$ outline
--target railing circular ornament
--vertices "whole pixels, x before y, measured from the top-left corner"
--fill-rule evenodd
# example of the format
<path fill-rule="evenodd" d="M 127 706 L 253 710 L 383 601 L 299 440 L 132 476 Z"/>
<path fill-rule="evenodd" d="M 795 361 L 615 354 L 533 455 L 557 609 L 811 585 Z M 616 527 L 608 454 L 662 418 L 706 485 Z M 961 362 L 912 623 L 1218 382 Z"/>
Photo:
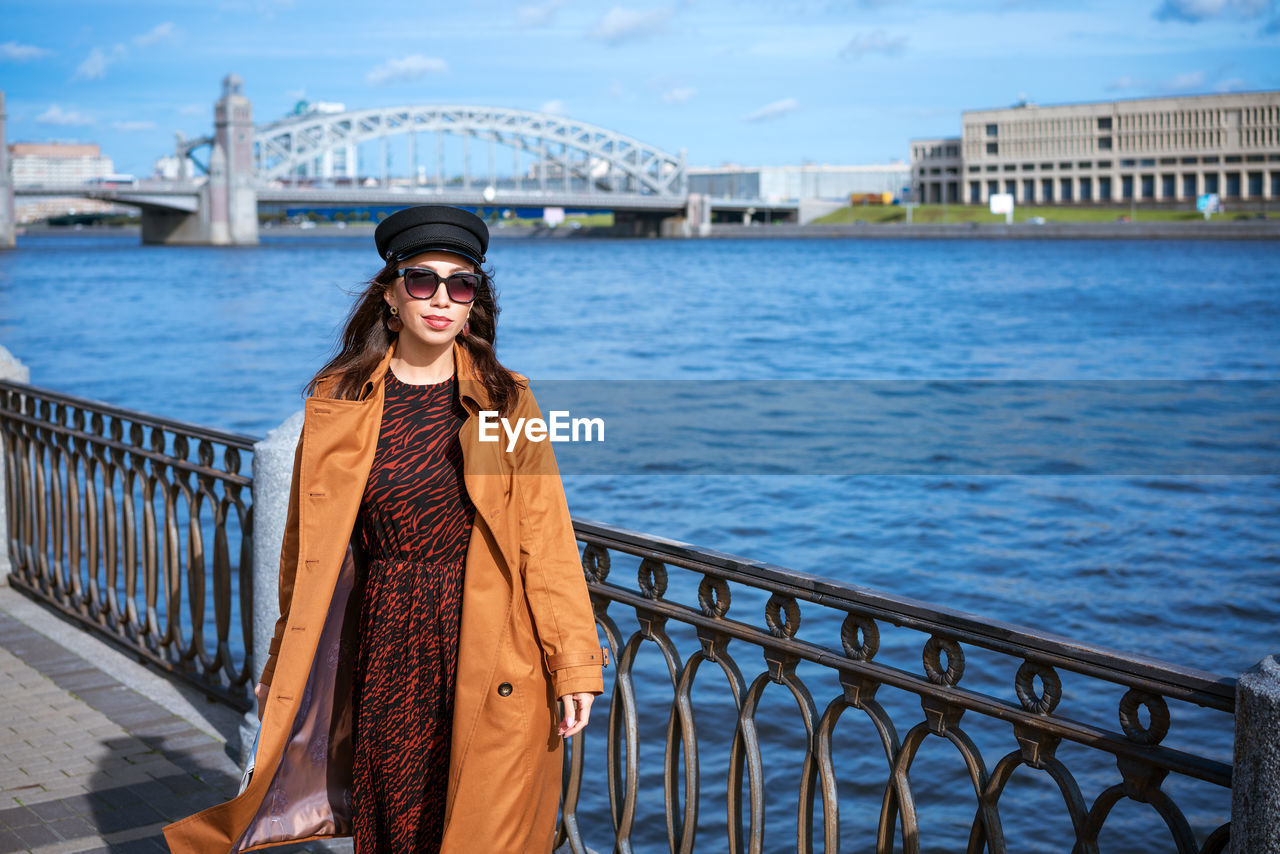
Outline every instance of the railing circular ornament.
<path fill-rule="evenodd" d="M 1025 660 L 1019 668 L 1015 678 L 1015 688 L 1019 701 L 1025 710 L 1037 714 L 1049 714 L 1055 709 L 1061 698 L 1061 681 L 1053 668 L 1047 665 Z M 1043 693 L 1036 693 L 1033 681 L 1037 676 L 1042 680 Z"/>
<path fill-rule="evenodd" d="M 668 582 L 668 576 L 665 564 L 653 558 L 645 558 L 640 564 L 638 572 L 638 582 L 642 595 L 649 599 L 660 599 L 666 591 Z"/>
<path fill-rule="evenodd" d="M 872 618 L 851 613 L 846 615 L 841 628 L 841 641 L 846 654 L 850 658 L 861 661 L 871 661 L 878 651 L 880 640 L 878 627 Z"/>
<path fill-rule="evenodd" d="M 1131 688 L 1122 697 L 1119 706 L 1119 719 L 1126 736 L 1133 742 L 1144 745 L 1153 746 L 1160 743 L 1167 733 L 1170 725 L 1170 716 L 1168 708 L 1163 698 L 1157 695 Z M 1138 713 L 1139 706 L 1145 706 L 1150 717 L 1150 724 L 1147 728 L 1141 724 Z"/>
<path fill-rule="evenodd" d="M 963 650 L 955 640 L 932 635 L 925 645 L 923 651 L 923 663 L 926 675 L 931 683 L 954 687 L 960 680 L 964 671 L 965 662 Z M 941 654 L 946 654 L 947 662 L 945 669 L 941 665 Z"/>
<path fill-rule="evenodd" d="M 801 617 L 798 605 L 793 597 L 774 593 L 766 603 L 765 614 L 766 623 L 770 632 L 774 637 L 785 638 L 792 638 L 799 628 Z"/>
<path fill-rule="evenodd" d="M 717 618 L 722 618 L 729 609 L 731 601 L 730 589 L 724 579 L 714 577 L 710 575 L 704 575 L 698 589 L 698 596 L 699 604 L 703 614 L 708 617 Z"/>
<path fill-rule="evenodd" d="M 607 578 L 610 567 L 610 557 L 607 549 L 594 543 L 590 543 L 585 546 L 582 557 L 582 562 L 584 573 L 589 581 L 598 583 L 602 582 Z"/>

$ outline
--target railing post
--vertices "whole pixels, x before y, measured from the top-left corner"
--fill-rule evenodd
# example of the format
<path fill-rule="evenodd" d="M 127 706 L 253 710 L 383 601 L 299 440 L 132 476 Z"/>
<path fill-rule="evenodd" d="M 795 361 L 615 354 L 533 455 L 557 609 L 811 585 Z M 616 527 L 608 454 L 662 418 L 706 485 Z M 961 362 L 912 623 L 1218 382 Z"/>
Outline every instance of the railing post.
<path fill-rule="evenodd" d="M 1268 655 L 1238 678 L 1236 689 L 1234 763 L 1232 778 L 1232 805 L 1230 831 L 1230 849 L 1233 854 L 1250 854 L 1267 851 L 1280 851 L 1280 662 L 1275 655 Z"/>
<path fill-rule="evenodd" d="M 294 453 L 303 422 L 303 412 L 299 410 L 254 445 L 252 498 L 253 502 L 253 654 L 251 664 L 255 684 L 266 662 L 268 648 L 279 615 L 278 580 L 279 563 L 291 486 Z M 241 726 L 241 767 L 247 763 L 258 721 L 256 706 L 247 712 Z"/>
<path fill-rule="evenodd" d="M 0 438 L 0 534 L 4 539 L 4 544 L 0 551 L 0 586 L 8 586 L 8 577 L 11 570 L 9 551 L 9 531 L 7 513 L 7 504 L 8 486 L 6 469 L 7 451 L 6 443 Z M 0 345 L 0 379 L 26 383 L 30 383 L 30 372 L 28 367 L 18 360 L 4 347 Z"/>

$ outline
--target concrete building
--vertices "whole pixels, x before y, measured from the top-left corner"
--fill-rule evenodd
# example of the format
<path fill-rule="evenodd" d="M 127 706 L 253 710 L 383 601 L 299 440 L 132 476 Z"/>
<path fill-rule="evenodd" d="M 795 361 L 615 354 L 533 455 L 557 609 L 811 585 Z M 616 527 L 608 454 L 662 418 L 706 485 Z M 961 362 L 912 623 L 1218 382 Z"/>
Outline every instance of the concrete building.
<path fill-rule="evenodd" d="M 100 178 L 113 173 L 112 159 L 101 154 L 99 145 L 88 143 L 48 142 L 44 143 L 14 143 L 8 146 L 14 184 L 18 187 L 57 184 L 80 184 L 92 178 Z"/>
<path fill-rule="evenodd" d="M 1002 109 L 963 111 L 961 138 L 912 141 L 913 189 L 920 201 L 940 201 L 943 192 L 951 202 L 947 168 L 959 168 L 958 202 L 986 205 L 992 193 L 1012 193 L 1019 204 L 1131 203 L 1192 205 L 1199 194 L 1217 193 L 1225 203 L 1260 203 L 1280 197 L 1280 91 L 1151 98 L 1046 106 L 1025 103 Z M 959 142 L 959 165 L 944 150 Z"/>
<path fill-rule="evenodd" d="M 14 187 L 77 185 L 96 178 L 103 178 L 114 174 L 112 159 L 102 155 L 98 144 L 62 142 L 14 143 L 7 147 L 12 169 L 12 179 Z M 97 213 L 133 213 L 132 209 L 102 201 L 55 196 L 43 197 L 26 196 L 15 207 L 15 221 L 22 224 L 40 221 L 58 215 Z"/>
<path fill-rule="evenodd" d="M 934 204 L 959 202 L 962 170 L 961 137 L 911 139 L 911 201 Z"/>
<path fill-rule="evenodd" d="M 757 198 L 765 202 L 816 200 L 840 201 L 847 205 L 850 193 L 891 193 L 898 198 L 910 184 L 910 166 L 902 161 L 895 161 L 888 164 L 854 165 L 813 164 L 757 167 L 730 165 L 715 167 L 690 167 L 686 170 L 689 191 L 719 198 Z"/>

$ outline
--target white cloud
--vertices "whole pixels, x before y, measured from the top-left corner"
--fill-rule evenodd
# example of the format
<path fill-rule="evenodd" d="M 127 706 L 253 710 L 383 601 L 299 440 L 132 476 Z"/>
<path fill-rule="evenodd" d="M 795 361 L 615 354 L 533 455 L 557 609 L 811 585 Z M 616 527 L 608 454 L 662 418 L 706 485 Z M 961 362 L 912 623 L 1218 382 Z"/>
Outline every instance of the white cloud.
<path fill-rule="evenodd" d="M 295 0 L 221 0 L 217 7 L 217 12 L 240 15 L 250 13 L 255 13 L 261 16 L 263 20 L 270 21 L 275 19 L 277 11 L 291 11 L 295 6 Z"/>
<path fill-rule="evenodd" d="M 628 9 L 616 5 L 594 25 L 589 35 L 610 45 L 616 45 L 628 41 L 639 40 L 653 35 L 664 30 L 673 13 L 671 8 L 660 8 L 644 11 Z"/>
<path fill-rule="evenodd" d="M 606 92 L 607 96 L 612 100 L 618 100 L 627 96 L 627 90 L 621 81 L 615 79 L 610 84 Z"/>
<path fill-rule="evenodd" d="M 172 22 L 164 22 L 157 25 L 147 32 L 132 38 L 133 44 L 139 47 L 147 47 L 158 43 L 175 41 L 178 31 L 176 27 Z"/>
<path fill-rule="evenodd" d="M 1249 82 L 1242 78 L 1230 78 L 1220 82 L 1214 86 L 1214 90 L 1219 93 L 1225 93 L 1245 90 L 1249 88 Z"/>
<path fill-rule="evenodd" d="M 32 45 L 21 44 L 13 40 L 0 44 L 0 61 L 24 62 L 39 58 L 51 53 L 52 51 Z"/>
<path fill-rule="evenodd" d="M 545 102 L 539 107 L 539 111 L 559 115 L 564 115 L 566 111 L 564 101 L 560 99 L 553 99 Z"/>
<path fill-rule="evenodd" d="M 79 64 L 72 79 L 94 80 L 103 78 L 110 66 L 127 55 L 127 50 L 123 44 L 118 43 L 109 50 L 95 46 L 86 58 Z"/>
<path fill-rule="evenodd" d="M 113 128 L 120 131 L 131 132 L 153 130 L 156 126 L 155 122 L 147 120 L 128 120 L 124 121 L 116 121 L 111 124 Z"/>
<path fill-rule="evenodd" d="M 1123 91 L 1135 88 L 1139 83 L 1132 77 L 1126 75 L 1115 79 L 1109 83 L 1105 87 L 1107 91 Z"/>
<path fill-rule="evenodd" d="M 660 98 L 667 103 L 683 103 L 691 99 L 698 92 L 695 87 L 676 87 L 663 91 Z"/>
<path fill-rule="evenodd" d="M 212 106 L 208 104 L 198 103 L 189 103 L 178 107 L 177 111 L 179 115 L 188 116 L 204 116 L 212 114 Z"/>
<path fill-rule="evenodd" d="M 63 110 L 58 104 L 53 104 L 34 120 L 39 124 L 58 126 L 81 126 L 94 124 L 92 119 L 75 110 Z"/>
<path fill-rule="evenodd" d="M 773 120 L 795 111 L 799 108 L 799 102 L 794 98 L 785 98 L 768 104 L 743 117 L 743 120 L 752 122 Z"/>
<path fill-rule="evenodd" d="M 528 4 L 520 6 L 517 10 L 517 18 L 521 26 L 526 27 L 544 26 L 550 23 L 558 9 L 563 6 L 565 0 L 549 0 L 539 4 Z"/>
<path fill-rule="evenodd" d="M 391 59 L 369 72 L 366 76 L 368 83 L 379 85 L 391 82 L 401 82 L 415 79 L 429 73 L 441 73 L 449 71 L 445 60 L 420 54 L 414 54 Z"/>
<path fill-rule="evenodd" d="M 1205 74 L 1201 71 L 1179 73 L 1164 83 L 1163 88 L 1170 92 L 1186 92 L 1204 89 L 1205 83 Z"/>
<path fill-rule="evenodd" d="M 1174 20 L 1193 23 L 1214 18 L 1225 17 L 1256 18 L 1267 13 L 1271 4 L 1268 0 L 1165 0 L 1154 12 L 1154 17 L 1159 20 Z"/>
<path fill-rule="evenodd" d="M 906 46 L 907 38 L 901 35 L 891 35 L 882 29 L 855 34 L 839 52 L 840 57 L 855 60 L 873 54 L 893 55 L 900 54 Z"/>

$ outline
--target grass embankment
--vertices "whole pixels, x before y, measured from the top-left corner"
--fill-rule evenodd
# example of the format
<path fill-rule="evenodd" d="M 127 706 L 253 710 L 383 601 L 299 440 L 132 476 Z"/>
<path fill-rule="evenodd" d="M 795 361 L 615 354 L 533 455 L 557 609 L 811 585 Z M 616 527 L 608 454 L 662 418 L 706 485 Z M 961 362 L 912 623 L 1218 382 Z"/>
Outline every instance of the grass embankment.
<path fill-rule="evenodd" d="M 556 227 L 560 228 L 571 227 L 568 223 L 577 222 L 582 227 L 608 227 L 614 225 L 614 215 L 612 211 L 590 214 L 578 214 L 566 215 L 564 222 Z M 503 227 L 507 228 L 518 227 L 538 227 L 546 225 L 541 217 L 531 218 L 510 217 L 502 219 Z"/>
<path fill-rule="evenodd" d="M 1015 223 L 1024 222 L 1034 217 L 1041 217 L 1047 222 L 1114 222 L 1120 217 L 1131 217 L 1133 221 L 1155 222 L 1204 220 L 1203 214 L 1194 210 L 1145 209 L 1140 206 L 1135 210 L 1128 206 L 1100 207 L 1029 206 L 1015 208 L 1013 219 Z M 1005 222 L 1005 215 L 992 215 L 984 205 L 929 205 L 914 205 L 912 212 L 912 223 L 966 223 L 973 222 L 999 224 Z M 899 205 L 858 205 L 842 208 L 815 220 L 810 224 L 849 224 L 859 220 L 869 223 L 906 222 L 906 207 Z M 1212 215 L 1211 221 L 1221 221 L 1235 218 L 1231 213 Z"/>

